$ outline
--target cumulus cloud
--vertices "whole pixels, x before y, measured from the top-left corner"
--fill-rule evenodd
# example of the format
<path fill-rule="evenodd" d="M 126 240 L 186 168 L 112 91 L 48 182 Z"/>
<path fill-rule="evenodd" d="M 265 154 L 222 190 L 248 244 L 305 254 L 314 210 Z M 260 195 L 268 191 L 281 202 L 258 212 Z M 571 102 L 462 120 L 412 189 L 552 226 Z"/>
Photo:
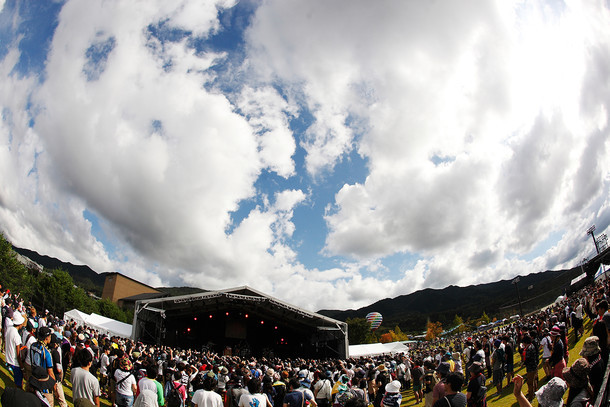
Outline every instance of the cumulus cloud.
<path fill-rule="evenodd" d="M 608 123 L 610 44 L 606 39 L 610 16 L 606 4 L 567 4 L 562 7 L 544 2 L 466 2 L 268 1 L 246 8 L 253 11 L 232 28 L 225 12 L 236 12 L 240 4 L 234 1 L 198 2 L 185 0 L 168 3 L 66 2 L 61 8 L 42 72 L 19 73 L 20 43 L 14 38 L 0 62 L 0 182 L 0 226 L 12 243 L 102 271 L 119 271 L 153 285 L 194 285 L 209 289 L 248 285 L 306 308 L 354 308 L 423 288 L 473 284 L 556 267 L 572 267 L 592 250 L 584 231 L 595 222 L 602 234 L 610 224 Z M 327 208 L 311 223 L 325 223 L 326 229 L 310 235 L 297 233 L 309 227 L 297 211 L 304 206 Z M 323 267 L 303 255 L 300 239 L 319 239 Z M 364 176 L 356 181 L 344 173 L 351 154 L 358 154 L 365 164 Z M 235 50 L 213 46 L 215 38 L 232 29 L 240 44 Z M 389 267 L 385 262 L 389 256 L 414 256 L 419 260 Z M 562 236 L 541 254 L 527 257 L 551 235 Z M 18 16 L 4 16 L 1 21 L 26 25 Z"/>

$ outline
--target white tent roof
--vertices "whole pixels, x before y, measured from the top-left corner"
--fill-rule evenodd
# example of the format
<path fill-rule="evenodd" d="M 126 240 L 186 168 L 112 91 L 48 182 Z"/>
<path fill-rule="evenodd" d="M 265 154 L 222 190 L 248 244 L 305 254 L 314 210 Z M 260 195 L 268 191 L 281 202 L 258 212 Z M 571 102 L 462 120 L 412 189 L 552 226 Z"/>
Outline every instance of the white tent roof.
<path fill-rule="evenodd" d="M 82 312 L 76 309 L 74 309 L 70 311 L 67 311 L 64 315 L 63 319 L 67 321 L 71 319 L 75 321 L 80 324 L 86 324 L 86 321 L 89 316 L 89 315 Z"/>
<path fill-rule="evenodd" d="M 394 342 L 390 343 L 377 343 L 371 344 L 349 345 L 349 357 L 371 356 L 385 354 L 391 354 L 407 352 L 410 348 L 402 342 Z"/>
<path fill-rule="evenodd" d="M 86 325 L 108 335 L 130 338 L 132 334 L 132 325 L 128 324 L 93 313 L 89 315 L 75 309 L 64 313 L 64 320 L 72 319 L 82 325 Z"/>

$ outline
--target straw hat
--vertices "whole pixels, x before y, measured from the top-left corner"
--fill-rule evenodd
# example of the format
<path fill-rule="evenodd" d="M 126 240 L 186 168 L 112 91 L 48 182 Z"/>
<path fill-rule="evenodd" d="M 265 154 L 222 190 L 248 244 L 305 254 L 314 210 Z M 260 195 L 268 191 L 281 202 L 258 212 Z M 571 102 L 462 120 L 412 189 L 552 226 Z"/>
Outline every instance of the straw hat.
<path fill-rule="evenodd" d="M 602 352 L 599 346 L 599 338 L 596 336 L 589 336 L 585 341 L 583 345 L 583 347 L 580 353 L 581 356 L 586 357 L 593 356 L 598 354 Z"/>

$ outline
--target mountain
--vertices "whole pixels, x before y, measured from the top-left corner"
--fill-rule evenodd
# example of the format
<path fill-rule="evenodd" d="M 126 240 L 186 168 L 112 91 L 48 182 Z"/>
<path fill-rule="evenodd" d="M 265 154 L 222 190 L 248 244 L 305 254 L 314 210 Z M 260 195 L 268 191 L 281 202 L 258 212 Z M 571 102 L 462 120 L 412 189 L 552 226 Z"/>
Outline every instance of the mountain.
<path fill-rule="evenodd" d="M 99 274 L 86 265 L 75 265 L 45 255 L 41 255 L 34 251 L 13 246 L 14 251 L 42 266 L 46 269 L 60 269 L 66 271 L 71 276 L 75 283 L 87 291 L 93 293 L 99 297 L 101 296 L 107 272 Z"/>
<path fill-rule="evenodd" d="M 384 327 L 391 329 L 397 325 L 405 332 L 420 332 L 425 330 L 427 319 L 441 322 L 447 328 L 457 314 L 464 319 L 481 317 L 484 312 L 491 318 L 499 319 L 520 313 L 517 288 L 520 294 L 523 313 L 528 313 L 551 303 L 569 288 L 571 280 L 581 274 L 580 266 L 569 270 L 548 271 L 521 276 L 516 288 L 511 279 L 490 283 L 464 287 L 450 286 L 443 289 L 426 289 L 391 299 L 385 299 L 356 310 L 321 310 L 317 313 L 345 322 L 349 318 L 363 318 L 370 312 L 378 312 L 382 314 Z"/>

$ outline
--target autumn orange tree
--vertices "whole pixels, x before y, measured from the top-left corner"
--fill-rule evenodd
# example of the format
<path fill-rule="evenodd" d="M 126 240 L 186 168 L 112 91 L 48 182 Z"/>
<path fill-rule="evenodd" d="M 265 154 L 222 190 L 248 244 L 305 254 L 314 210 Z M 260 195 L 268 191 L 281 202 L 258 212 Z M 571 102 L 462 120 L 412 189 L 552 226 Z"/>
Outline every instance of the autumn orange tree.
<path fill-rule="evenodd" d="M 438 337 L 443 331 L 443 328 L 441 323 L 437 321 L 438 322 L 434 322 L 428 321 L 427 324 L 426 336 L 425 339 L 429 341 L 434 339 Z"/>

